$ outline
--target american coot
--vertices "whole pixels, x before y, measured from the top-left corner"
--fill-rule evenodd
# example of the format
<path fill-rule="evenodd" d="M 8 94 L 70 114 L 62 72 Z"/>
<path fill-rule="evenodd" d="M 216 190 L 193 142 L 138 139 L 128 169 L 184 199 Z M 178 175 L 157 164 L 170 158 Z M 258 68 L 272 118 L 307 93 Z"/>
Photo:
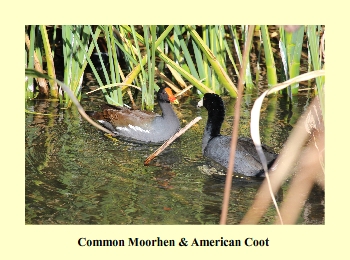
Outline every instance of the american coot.
<path fill-rule="evenodd" d="M 225 112 L 224 103 L 219 95 L 211 93 L 206 93 L 203 98 L 198 104 L 199 107 L 204 106 L 208 111 L 208 118 L 203 137 L 202 144 L 202 151 L 204 156 L 218 163 L 227 169 L 229 160 L 231 137 L 220 135 L 221 126 L 224 120 Z M 247 176 L 264 177 L 264 171 L 252 139 L 243 137 L 238 138 L 235 156 L 234 172 L 240 174 Z M 272 165 L 277 155 L 267 146 L 263 145 L 263 150 L 267 159 L 268 167 Z"/>
<path fill-rule="evenodd" d="M 157 94 L 157 100 L 162 112 L 162 116 L 152 112 L 150 112 L 130 109 L 122 107 L 109 107 L 100 112 L 94 112 L 91 116 L 104 126 L 123 139 L 136 142 L 159 143 L 164 142 L 177 132 L 180 126 L 180 123 L 170 103 L 178 103 L 177 99 L 174 96 L 170 88 L 166 87 L 164 88 L 160 88 Z"/>

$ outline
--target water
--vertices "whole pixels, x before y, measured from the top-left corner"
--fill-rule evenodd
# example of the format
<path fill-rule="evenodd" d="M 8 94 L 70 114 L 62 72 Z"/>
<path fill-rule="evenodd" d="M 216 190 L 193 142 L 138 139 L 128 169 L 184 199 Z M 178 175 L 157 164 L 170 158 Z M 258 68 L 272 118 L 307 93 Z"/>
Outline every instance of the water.
<path fill-rule="evenodd" d="M 143 165 L 144 160 L 159 147 L 152 146 L 112 141 L 81 118 L 76 109 L 61 110 L 56 102 L 38 101 L 28 103 L 28 110 L 57 115 L 52 117 L 30 114 L 26 114 L 25 149 L 26 153 L 25 186 L 25 224 L 218 224 L 220 216 L 224 184 L 224 178 L 212 174 L 210 163 L 201 155 L 201 139 L 207 116 L 206 109 L 196 109 L 197 97 L 191 96 L 180 99 L 180 105 L 175 107 L 177 113 L 183 126 L 198 116 L 203 116 L 202 120 L 183 135 L 147 166 Z M 261 129 L 262 141 L 273 148 L 278 153 L 297 119 L 310 101 L 306 96 L 299 96 L 291 107 L 280 97 L 276 99 L 275 105 L 265 106 L 262 115 Z M 238 224 L 252 203 L 257 190 L 261 182 L 256 180 L 234 177 L 231 194 L 228 224 Z M 324 192 L 315 186 L 300 217 L 297 224 L 324 224 Z M 242 105 L 240 135 L 249 136 L 250 111 L 253 98 L 246 96 Z M 234 99 L 224 98 L 227 109 L 226 119 L 221 132 L 229 136 L 233 120 Z M 91 97 L 84 96 L 82 104 L 85 109 L 95 109 L 103 102 L 103 97 L 97 94 Z M 274 222 L 275 211 L 272 205 L 259 224 L 269 224 Z M 289 184 L 287 180 L 276 199 L 281 202 Z"/>

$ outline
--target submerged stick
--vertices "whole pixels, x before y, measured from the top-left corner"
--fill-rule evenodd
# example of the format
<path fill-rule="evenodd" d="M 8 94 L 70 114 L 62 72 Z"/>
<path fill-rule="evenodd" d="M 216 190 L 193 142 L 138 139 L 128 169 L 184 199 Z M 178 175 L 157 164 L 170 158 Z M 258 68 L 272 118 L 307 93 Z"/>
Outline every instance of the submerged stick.
<path fill-rule="evenodd" d="M 181 129 L 170 138 L 161 146 L 152 154 L 144 161 L 144 165 L 146 166 L 149 165 L 150 161 L 152 160 L 159 154 L 175 140 L 185 132 L 196 123 L 203 118 L 201 117 L 197 117 L 194 119 L 184 127 Z"/>

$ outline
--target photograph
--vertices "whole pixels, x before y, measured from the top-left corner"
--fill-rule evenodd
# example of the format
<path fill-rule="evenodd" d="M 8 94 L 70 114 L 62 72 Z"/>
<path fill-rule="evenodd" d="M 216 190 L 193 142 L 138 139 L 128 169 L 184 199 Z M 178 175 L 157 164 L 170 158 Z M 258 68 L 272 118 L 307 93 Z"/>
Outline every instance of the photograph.
<path fill-rule="evenodd" d="M 48 25 L 25 25 L 25 200 L 25 226 L 50 225 L 221 225 L 325 225 L 325 59 L 326 25 Z M 248 245 L 267 246 L 270 242 L 268 238 L 229 238 L 219 235 L 212 241 L 200 238 L 189 241 L 194 245 Z M 155 240 L 115 239 L 105 243 L 145 243 L 173 244 L 172 238 L 161 240 L 155 236 Z M 91 245 L 95 241 L 83 236 L 76 238 L 77 244 Z"/>

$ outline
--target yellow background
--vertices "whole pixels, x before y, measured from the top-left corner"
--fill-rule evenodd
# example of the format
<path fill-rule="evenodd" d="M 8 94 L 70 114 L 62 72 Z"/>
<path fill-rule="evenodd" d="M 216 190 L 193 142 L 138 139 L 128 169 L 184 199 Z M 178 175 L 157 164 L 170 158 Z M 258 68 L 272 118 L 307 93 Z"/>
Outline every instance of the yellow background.
<path fill-rule="evenodd" d="M 1 242 L 0 259 L 187 259 L 191 258 L 208 259 L 222 258 L 235 259 L 254 259 L 320 259 L 345 258 L 349 256 L 349 220 L 348 216 L 349 182 L 349 125 L 349 52 L 348 7 L 339 5 L 334 1 L 325 2 L 315 1 L 199 1 L 100 1 L 96 2 L 80 1 L 45 1 L 7 2 L 8 7 L 2 7 L 1 54 L 1 123 L 1 216 Z M 327 66 L 326 105 L 326 224 L 318 226 L 150 226 L 51 226 L 25 225 L 24 203 L 25 199 L 24 120 L 24 25 L 29 24 L 188 24 L 326 24 L 326 62 Z M 250 237 L 270 240 L 270 247 L 152 247 L 78 247 L 77 240 L 81 237 L 92 239 L 127 239 L 132 236 L 144 239 L 154 239 L 158 236 L 164 239 L 174 239 L 178 242 L 183 236 L 191 241 L 195 237 L 199 239 L 242 239 Z"/>

